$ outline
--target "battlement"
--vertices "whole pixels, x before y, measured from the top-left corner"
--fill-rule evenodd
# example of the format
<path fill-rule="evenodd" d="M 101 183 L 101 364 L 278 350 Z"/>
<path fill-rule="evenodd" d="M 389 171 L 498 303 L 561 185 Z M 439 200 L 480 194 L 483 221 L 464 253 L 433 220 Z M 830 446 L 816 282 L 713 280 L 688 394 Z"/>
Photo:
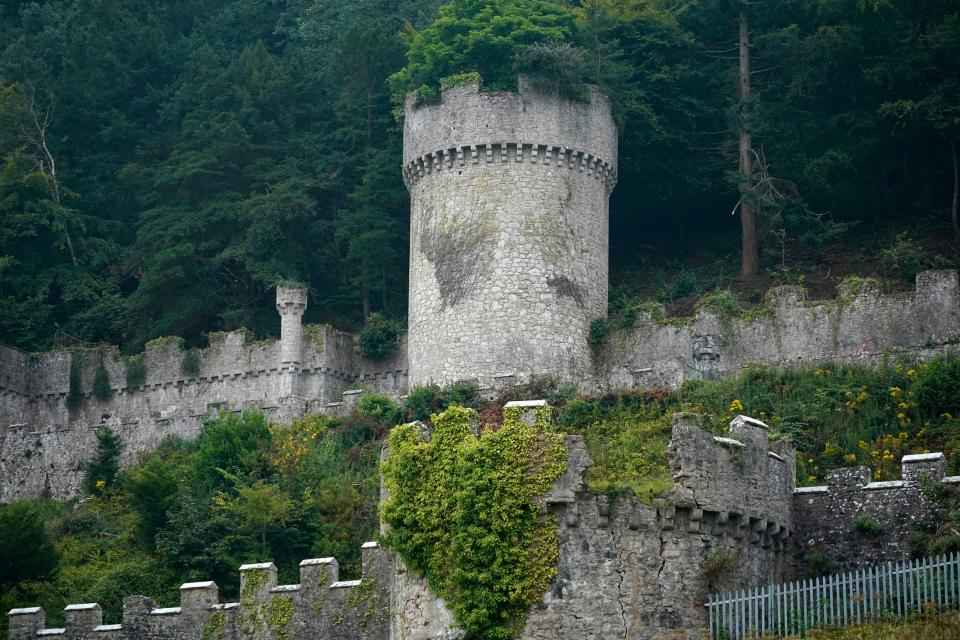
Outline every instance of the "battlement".
<path fill-rule="evenodd" d="M 536 91 L 521 77 L 517 92 L 483 92 L 478 82 L 470 82 L 443 90 L 439 103 L 418 105 L 414 96 L 408 96 L 405 106 L 403 166 L 442 150 L 461 148 L 465 145 L 517 142 L 582 151 L 602 159 L 615 169 L 617 164 L 617 131 L 610 114 L 610 103 L 605 93 L 595 87 L 590 87 L 588 100 L 572 100 Z"/>
<path fill-rule="evenodd" d="M 960 342 L 960 283 L 956 269 L 919 272 L 914 291 L 885 293 L 870 279 L 851 279 L 841 283 L 836 299 L 809 301 L 806 289 L 796 286 L 781 286 L 768 291 L 761 306 L 742 315 L 719 312 L 708 305 L 700 306 L 692 317 L 666 319 L 664 308 L 655 306 L 640 316 L 633 329 L 609 336 L 602 359 L 608 365 L 595 384 L 600 388 L 677 387 L 685 380 L 733 375 L 751 364 L 791 365 L 829 361 L 858 363 L 868 365 L 879 363 L 891 352 L 922 359 L 959 348 Z"/>
<path fill-rule="evenodd" d="M 938 486 L 949 493 L 960 494 L 960 476 L 945 477 L 946 459 L 942 452 L 902 456 L 900 480 L 872 481 L 870 468 L 862 466 L 834 469 L 827 474 L 827 485 L 796 488 L 793 497 L 799 556 L 796 572 L 802 576 L 807 569 L 802 560 L 811 554 L 816 554 L 837 569 L 846 569 L 883 561 L 898 561 L 910 557 L 910 546 L 918 528 L 930 523 L 939 508 L 934 499 L 936 492 L 929 489 Z"/>
<path fill-rule="evenodd" d="M 340 581 L 338 564 L 335 558 L 308 559 L 300 562 L 300 582 L 294 585 L 277 585 L 277 567 L 271 562 L 240 566 L 240 602 L 220 603 L 218 586 L 213 581 L 186 583 L 180 587 L 180 607 L 157 607 L 153 600 L 137 595 L 124 598 L 122 623 L 105 625 L 102 621 L 102 610 L 97 603 L 74 604 L 65 607 L 65 627 L 45 629 L 46 615 L 41 607 L 12 609 L 8 614 L 10 640 L 32 640 L 37 637 L 61 637 L 71 640 L 179 640 L 183 639 L 212 640 L 315 638 L 319 640 L 385 640 L 388 636 L 389 573 L 393 558 L 374 541 L 362 546 L 362 579 Z"/>
<path fill-rule="evenodd" d="M 301 287 L 280 287 L 276 294 L 281 323 L 281 339 L 252 341 L 244 330 L 209 334 L 207 348 L 186 350 L 180 338 L 161 338 L 148 343 L 143 354 L 126 359 L 116 347 L 99 347 L 28 355 L 13 349 L 0 347 L 0 501 L 44 495 L 65 499 L 76 495 L 86 464 L 96 452 L 96 430 L 105 424 L 119 434 L 125 445 L 120 464 L 133 464 L 138 454 L 151 449 L 166 436 L 194 437 L 200 432 L 204 420 L 221 412 L 261 411 L 273 422 L 288 422 L 309 412 L 337 413 L 341 409 L 344 391 L 358 382 L 369 390 L 399 396 L 407 391 L 406 353 L 403 349 L 387 361 L 371 362 L 361 357 L 354 336 L 325 325 L 302 325 L 302 316 L 307 304 L 307 291 Z M 93 394 L 94 380 L 101 366 L 106 373 L 110 393 Z"/>

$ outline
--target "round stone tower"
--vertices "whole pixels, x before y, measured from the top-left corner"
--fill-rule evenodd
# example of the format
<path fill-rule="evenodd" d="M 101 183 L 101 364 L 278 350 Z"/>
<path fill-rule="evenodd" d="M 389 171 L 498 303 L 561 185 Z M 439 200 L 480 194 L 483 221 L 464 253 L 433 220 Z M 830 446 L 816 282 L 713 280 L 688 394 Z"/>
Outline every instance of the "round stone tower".
<path fill-rule="evenodd" d="M 405 106 L 403 175 L 411 196 L 409 320 L 409 372 L 411 385 L 475 380 L 485 386 L 503 378 L 520 383 L 532 374 L 555 374 L 568 381 L 582 381 L 590 370 L 589 327 L 592 320 L 606 315 L 608 283 L 608 198 L 616 182 L 617 134 L 606 96 L 593 89 L 587 101 L 575 101 L 535 92 L 521 82 L 519 92 L 480 93 L 477 83 L 444 90 L 440 104 L 416 106 L 410 97 Z"/>

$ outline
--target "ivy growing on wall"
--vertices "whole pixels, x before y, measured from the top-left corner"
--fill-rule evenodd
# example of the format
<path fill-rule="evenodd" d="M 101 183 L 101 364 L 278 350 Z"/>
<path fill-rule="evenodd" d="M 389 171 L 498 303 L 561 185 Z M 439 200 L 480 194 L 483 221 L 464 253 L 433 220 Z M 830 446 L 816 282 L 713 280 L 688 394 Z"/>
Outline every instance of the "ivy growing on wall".
<path fill-rule="evenodd" d="M 382 468 L 389 496 L 383 506 L 383 517 L 389 528 L 384 541 L 403 557 L 408 566 L 424 576 L 435 593 L 447 602 L 470 639 L 504 640 L 516 636 L 532 606 L 539 601 L 557 573 L 559 541 L 555 523 L 541 513 L 542 499 L 566 467 L 566 452 L 561 435 L 547 433 L 549 408 L 540 409 L 533 425 L 522 422 L 520 409 L 507 409 L 500 429 L 478 425 L 477 412 L 456 405 L 433 418 L 435 429 L 428 443 L 413 424 L 396 427 L 389 436 L 390 453 Z"/>
<path fill-rule="evenodd" d="M 74 353 L 71 358 L 69 373 L 69 385 L 66 400 L 68 407 L 73 408 L 78 407 L 82 399 L 82 390 L 81 386 L 82 382 L 81 378 L 82 374 L 82 361 L 79 355 Z"/>
<path fill-rule="evenodd" d="M 103 400 L 107 399 L 112 395 L 112 391 L 108 371 L 101 360 L 95 371 L 92 384 L 92 394 L 97 398 Z"/>

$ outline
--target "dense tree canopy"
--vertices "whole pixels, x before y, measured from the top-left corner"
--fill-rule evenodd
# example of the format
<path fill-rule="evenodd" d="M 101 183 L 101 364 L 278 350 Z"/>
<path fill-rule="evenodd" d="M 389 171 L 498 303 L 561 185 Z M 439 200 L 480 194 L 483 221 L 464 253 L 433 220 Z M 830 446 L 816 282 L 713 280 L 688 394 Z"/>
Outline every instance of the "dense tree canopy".
<path fill-rule="evenodd" d="M 131 353 L 159 334 L 180 334 L 196 345 L 208 331 L 246 326 L 262 336 L 277 332 L 271 289 L 279 281 L 300 280 L 311 284 L 310 318 L 355 328 L 373 313 L 402 320 L 406 307 L 407 197 L 399 173 L 401 134 L 395 118 L 396 102 L 411 89 L 430 99 L 447 76 L 478 71 L 487 89 L 510 89 L 518 72 L 543 76 L 555 90 L 585 81 L 602 85 L 612 96 L 621 130 L 620 178 L 611 209 L 614 284 L 651 260 L 674 265 L 677 249 L 706 248 L 718 255 L 737 256 L 738 199 L 756 209 L 761 272 L 779 278 L 841 242 L 860 248 L 864 236 L 905 230 L 949 237 L 958 199 L 960 1 L 864 1 L 618 0 L 379 0 L 254 2 L 250 0 L 202 0 L 154 3 L 137 0 L 49 0 L 2 5 L 0 24 L 0 341 L 31 350 L 77 341 L 121 343 Z M 749 21 L 751 93 L 743 100 L 737 90 L 737 40 L 740 19 Z M 749 131 L 753 172 L 746 181 L 737 168 L 738 132 Z"/>

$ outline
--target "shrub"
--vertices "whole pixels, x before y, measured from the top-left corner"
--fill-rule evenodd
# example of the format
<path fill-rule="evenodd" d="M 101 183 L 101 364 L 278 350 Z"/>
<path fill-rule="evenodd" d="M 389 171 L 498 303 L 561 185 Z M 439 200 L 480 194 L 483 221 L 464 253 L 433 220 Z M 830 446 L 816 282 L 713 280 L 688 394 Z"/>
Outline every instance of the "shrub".
<path fill-rule="evenodd" d="M 425 421 L 430 419 L 431 415 L 441 410 L 442 402 L 442 389 L 437 385 L 431 384 L 429 385 L 414 387 L 410 389 L 404 403 L 408 419 Z"/>
<path fill-rule="evenodd" d="M 737 567 L 739 560 L 737 553 L 732 550 L 720 550 L 711 554 L 702 565 L 701 572 L 706 581 L 710 590 L 715 591 L 721 589 L 732 581 L 735 576 Z"/>
<path fill-rule="evenodd" d="M 399 424 L 403 421 L 404 411 L 388 396 L 383 394 L 370 393 L 361 396 L 357 404 L 357 411 L 362 414 L 369 415 L 378 422 L 392 426 Z"/>
<path fill-rule="evenodd" d="M 200 373 L 201 363 L 201 355 L 199 349 L 190 349 L 185 353 L 181 363 L 181 372 L 185 375 L 191 377 L 195 377 Z"/>
<path fill-rule="evenodd" d="M 886 278 L 912 283 L 920 271 L 936 267 L 940 261 L 936 256 L 924 250 L 922 246 L 913 240 L 908 233 L 904 232 L 897 235 L 892 243 L 878 252 L 879 268 L 880 273 Z"/>
<path fill-rule="evenodd" d="M 918 369 L 913 389 L 914 398 L 918 403 L 921 411 L 929 417 L 936 417 L 945 412 L 960 415 L 960 358 L 946 358 L 938 357 L 926 363 Z"/>
<path fill-rule="evenodd" d="M 456 382 L 444 390 L 444 400 L 447 406 L 455 404 L 467 407 L 475 407 L 481 402 L 478 385 L 470 382 Z"/>
<path fill-rule="evenodd" d="M 69 386 L 66 400 L 68 407 L 74 408 L 78 406 L 82 399 L 82 360 L 77 353 L 72 354 L 69 372 Z"/>
<path fill-rule="evenodd" d="M 373 360 L 383 360 L 392 354 L 398 346 L 403 330 L 401 324 L 374 312 L 368 319 L 360 333 L 359 342 L 362 355 Z"/>
<path fill-rule="evenodd" d="M 95 371 L 92 384 L 92 394 L 97 398 L 101 400 L 108 399 L 112 394 L 108 371 L 101 361 Z"/>
<path fill-rule="evenodd" d="M 584 51 L 565 42 L 538 42 L 520 48 L 515 55 L 513 67 L 517 74 L 526 76 L 530 85 L 539 91 L 573 99 L 581 98 L 584 93 L 584 79 L 586 75 L 586 65 Z"/>
<path fill-rule="evenodd" d="M 117 483 L 119 470 L 119 458 L 124 445 L 119 436 L 110 427 L 102 427 L 97 434 L 97 450 L 94 458 L 88 463 L 83 483 L 83 490 L 88 495 L 101 494 Z"/>
<path fill-rule="evenodd" d="M 596 318 L 591 322 L 587 341 L 591 346 L 602 346 L 606 341 L 609 330 L 609 324 L 607 318 Z"/>
<path fill-rule="evenodd" d="M 868 515 L 865 514 L 855 517 L 852 524 L 854 530 L 865 535 L 878 536 L 883 533 L 883 526 L 875 519 Z"/>
<path fill-rule="evenodd" d="M 34 503 L 22 502 L 14 502 L 6 505 L 0 505 L 0 584 L 12 585 L 24 580 L 41 580 L 49 575 L 57 568 L 58 556 L 46 530 L 44 520 Z"/>
<path fill-rule="evenodd" d="M 126 366 L 126 385 L 128 389 L 133 389 L 141 387 L 145 383 L 146 377 L 146 369 L 144 357 L 141 355 L 128 360 Z"/>

